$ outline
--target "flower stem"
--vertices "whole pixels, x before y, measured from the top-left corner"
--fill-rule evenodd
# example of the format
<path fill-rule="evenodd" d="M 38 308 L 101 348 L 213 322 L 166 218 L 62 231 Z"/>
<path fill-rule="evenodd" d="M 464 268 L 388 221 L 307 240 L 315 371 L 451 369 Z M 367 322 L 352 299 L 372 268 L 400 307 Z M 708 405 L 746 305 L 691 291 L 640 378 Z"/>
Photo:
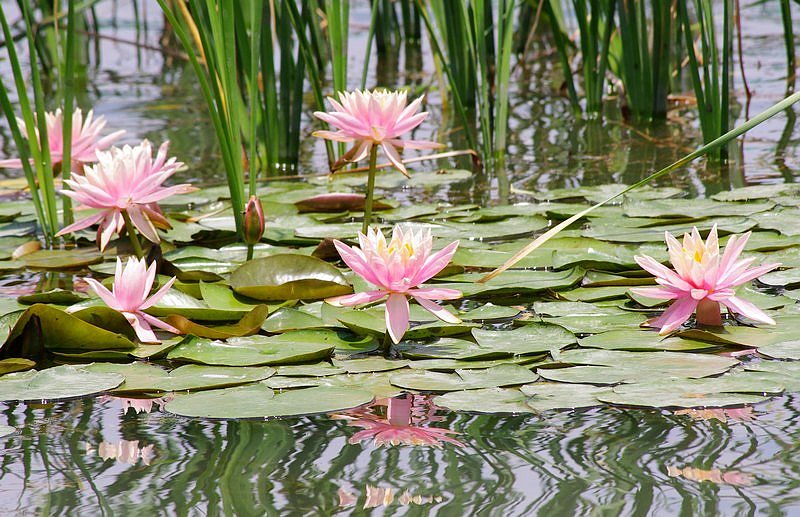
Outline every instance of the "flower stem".
<path fill-rule="evenodd" d="M 366 235 L 371 222 L 373 203 L 375 181 L 377 154 L 377 146 L 373 144 L 370 150 L 367 189 L 364 210 L 364 215 L 362 227 L 362 233 Z"/>
<path fill-rule="evenodd" d="M 715 326 L 722 326 L 722 322 L 719 303 L 711 300 L 704 299 L 699 302 L 696 311 L 696 321 L 698 325 Z"/>
<path fill-rule="evenodd" d="M 253 259 L 254 251 L 254 245 L 252 244 L 248 244 L 247 247 L 247 253 L 246 260 L 249 261 Z"/>
<path fill-rule="evenodd" d="M 127 232 L 135 254 L 137 258 L 141 259 L 143 256 L 143 251 L 141 245 L 130 217 L 126 211 L 122 211 L 122 215 L 124 220 Z"/>

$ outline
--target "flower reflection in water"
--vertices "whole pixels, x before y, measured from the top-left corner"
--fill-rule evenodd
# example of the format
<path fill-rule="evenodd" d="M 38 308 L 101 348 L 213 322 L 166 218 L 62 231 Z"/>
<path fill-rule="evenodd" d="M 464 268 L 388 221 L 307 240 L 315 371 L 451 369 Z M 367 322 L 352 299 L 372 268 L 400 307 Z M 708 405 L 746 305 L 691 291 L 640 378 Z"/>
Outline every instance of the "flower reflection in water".
<path fill-rule="evenodd" d="M 432 396 L 408 394 L 404 396 L 378 400 L 367 406 L 334 415 L 333 418 L 350 420 L 348 425 L 363 428 L 363 430 L 356 432 L 348 441 L 351 445 L 372 439 L 378 448 L 384 445 L 419 445 L 440 448 L 444 442 L 459 446 L 465 444 L 447 435 L 459 433 L 452 430 L 434 427 L 423 427 L 424 423 L 442 421 L 443 417 L 435 415 L 439 408 L 432 401 Z"/>
<path fill-rule="evenodd" d="M 167 396 L 158 398 L 130 398 L 107 396 L 98 397 L 101 402 L 110 401 L 116 402 L 120 404 L 122 409 L 122 413 L 126 415 L 131 408 L 136 414 L 145 413 L 151 413 L 155 409 L 162 411 L 164 406 L 174 398 L 171 394 Z"/>
<path fill-rule="evenodd" d="M 142 447 L 139 446 L 139 440 L 130 441 L 126 440 L 121 440 L 118 442 L 108 442 L 104 441 L 99 444 L 96 449 L 87 443 L 86 450 L 87 454 L 95 454 L 106 461 L 114 459 L 121 463 L 132 465 L 136 464 L 140 459 L 144 465 L 150 466 L 152 460 L 155 456 L 154 448 L 154 444 Z"/>
<path fill-rule="evenodd" d="M 752 484 L 754 478 L 750 475 L 734 470 L 723 472 L 718 469 L 705 470 L 691 467 L 679 468 L 675 466 L 667 466 L 667 473 L 669 477 L 681 477 L 688 480 L 697 482 L 708 481 L 718 484 L 724 484 L 738 486 L 748 486 Z"/>
<path fill-rule="evenodd" d="M 747 422 L 753 421 L 756 417 L 752 407 L 747 406 L 740 408 L 721 408 L 699 409 L 686 409 L 674 411 L 676 415 L 687 415 L 696 420 L 718 420 L 722 422 L 734 421 Z"/>
<path fill-rule="evenodd" d="M 366 487 L 365 500 L 362 507 L 364 509 L 369 509 L 382 506 L 387 507 L 396 502 L 402 506 L 419 505 L 431 503 L 438 503 L 444 500 L 442 496 L 428 496 L 414 495 L 410 491 L 406 490 L 397 495 L 400 491 L 398 489 L 390 487 L 386 488 L 368 485 Z M 352 492 L 344 488 L 340 488 L 338 492 L 340 507 L 350 507 L 355 506 L 358 500 L 358 496 Z"/>

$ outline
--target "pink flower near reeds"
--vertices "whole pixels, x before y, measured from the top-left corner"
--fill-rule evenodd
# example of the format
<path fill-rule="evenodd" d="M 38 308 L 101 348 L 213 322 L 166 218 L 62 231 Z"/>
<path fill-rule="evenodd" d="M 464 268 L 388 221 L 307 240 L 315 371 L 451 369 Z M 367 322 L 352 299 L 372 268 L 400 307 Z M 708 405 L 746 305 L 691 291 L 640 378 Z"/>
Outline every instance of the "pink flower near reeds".
<path fill-rule="evenodd" d="M 145 238 L 155 243 L 160 241 L 156 227 L 169 228 L 169 224 L 158 207 L 158 202 L 172 195 L 190 192 L 196 189 L 187 184 L 166 187 L 161 184 L 183 164 L 174 158 L 167 159 L 168 142 L 162 144 L 154 161 L 150 142 L 146 140 L 134 147 L 112 148 L 109 152 L 97 152 L 98 163 L 86 167 L 84 175 L 77 175 L 64 182 L 72 189 L 61 192 L 81 204 L 76 209 L 95 209 L 97 212 L 62 229 L 57 236 L 77 231 L 98 223 L 97 240 L 99 248 L 103 251 L 113 235 L 119 233 L 125 225 L 123 213 L 127 214 L 136 228 Z"/>
<path fill-rule="evenodd" d="M 381 147 L 389 160 L 399 171 L 408 177 L 408 173 L 399 154 L 404 148 L 417 149 L 433 149 L 443 146 L 437 142 L 405 139 L 401 137 L 422 123 L 427 116 L 427 112 L 417 113 L 424 97 L 417 98 L 408 105 L 406 91 L 364 90 L 351 92 L 339 92 L 339 103 L 332 98 L 328 99 L 333 108 L 331 112 L 315 112 L 314 115 L 336 129 L 336 131 L 322 130 L 313 132 L 314 136 L 345 143 L 355 142 L 354 146 L 334 165 L 334 171 L 347 163 L 357 162 L 367 157 L 372 147 L 376 145 Z"/>
<path fill-rule="evenodd" d="M 103 137 L 99 135 L 107 123 L 102 115 L 94 119 L 92 109 L 87 114 L 84 121 L 81 109 L 75 109 L 72 116 L 71 153 L 71 171 L 80 172 L 83 164 L 96 162 L 96 151 L 103 151 L 124 134 L 125 130 L 120 130 Z M 63 128 L 63 114 L 61 109 L 57 109 L 55 113 L 49 112 L 45 114 L 48 142 L 51 158 L 51 162 L 54 166 L 62 162 L 64 149 Z M 20 159 L 0 160 L 0 168 L 22 168 L 22 163 Z M 27 137 L 25 122 L 18 118 L 17 120 L 21 131 Z M 38 130 L 36 132 L 38 139 Z"/>
<path fill-rule="evenodd" d="M 174 277 L 169 280 L 154 294 L 148 298 L 156 276 L 156 263 L 152 264 L 148 267 L 145 259 L 137 259 L 130 257 L 124 267 L 122 261 L 118 256 L 112 291 L 110 291 L 94 278 L 84 278 L 92 289 L 108 306 L 122 314 L 132 326 L 139 340 L 145 343 L 159 343 L 160 341 L 155 335 L 150 324 L 172 333 L 181 334 L 179 330 L 174 327 L 143 311 L 157 303 L 169 290 L 175 281 Z"/>
<path fill-rule="evenodd" d="M 408 297 L 412 297 L 424 308 L 441 320 L 451 323 L 460 323 L 458 318 L 433 300 L 448 300 L 460 298 L 461 294 L 458 290 L 419 286 L 432 278 L 448 265 L 458 246 L 457 240 L 436 253 L 432 253 L 432 237 L 429 229 L 414 230 L 404 229 L 398 225 L 394 229 L 389 243 L 379 230 L 369 229 L 367 235 L 359 234 L 360 249 L 335 240 L 334 244 L 343 260 L 353 271 L 379 289 L 327 299 L 330 304 L 344 306 L 352 306 L 374 302 L 387 297 L 385 313 L 387 330 L 394 343 L 399 343 L 409 326 L 410 311 Z"/>
<path fill-rule="evenodd" d="M 636 256 L 635 260 L 640 266 L 655 276 L 659 287 L 644 287 L 630 289 L 635 293 L 648 298 L 675 300 L 660 317 L 651 320 L 648 324 L 660 328 L 660 334 L 665 335 L 677 329 L 696 311 L 698 324 L 721 325 L 720 303 L 731 311 L 762 323 L 775 324 L 774 320 L 750 302 L 736 296 L 734 288 L 752 280 L 780 266 L 778 262 L 749 269 L 755 258 L 739 259 L 750 235 L 749 232 L 741 236 L 731 236 L 721 257 L 716 226 L 715 224 L 704 243 L 696 227 L 691 234 L 685 233 L 682 244 L 666 231 L 665 236 L 673 271 L 649 256 Z"/>

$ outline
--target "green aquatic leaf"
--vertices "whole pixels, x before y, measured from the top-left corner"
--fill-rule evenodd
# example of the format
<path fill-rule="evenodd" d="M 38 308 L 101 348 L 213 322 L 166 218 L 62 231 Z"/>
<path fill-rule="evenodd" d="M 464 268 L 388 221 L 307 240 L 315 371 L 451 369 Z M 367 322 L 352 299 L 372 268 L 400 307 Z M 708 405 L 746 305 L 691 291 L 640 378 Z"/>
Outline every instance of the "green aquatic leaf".
<path fill-rule="evenodd" d="M 56 270 L 81 268 L 93 264 L 100 263 L 103 259 L 103 254 L 93 248 L 78 248 L 80 249 L 60 250 L 56 249 L 50 250 L 40 250 L 23 256 L 19 259 L 29 268 L 40 269 L 52 269 Z"/>
<path fill-rule="evenodd" d="M 625 313 L 609 315 L 579 316 L 563 316 L 551 318 L 543 318 L 544 321 L 560 326 L 573 333 L 580 334 L 585 334 L 602 332 L 607 330 L 624 329 L 636 329 L 648 319 L 642 314 L 635 312 L 625 312 Z"/>
<path fill-rule="evenodd" d="M 321 318 L 303 311 L 293 308 L 281 308 L 269 316 L 261 327 L 265 331 L 271 333 L 280 333 L 292 330 L 323 328 L 328 326 Z"/>
<path fill-rule="evenodd" d="M 70 314 L 54 307 L 42 304 L 35 304 L 19 315 L 9 333 L 6 344 L 3 348 L 5 355 L 19 355 L 23 356 L 38 353 L 38 345 L 52 351 L 76 352 L 94 350 L 131 350 L 136 346 L 127 336 L 133 336 L 133 330 L 121 314 L 107 307 L 95 307 Z M 29 353 L 19 353 L 7 345 L 29 330 L 35 342 L 24 345 Z"/>
<path fill-rule="evenodd" d="M 800 215 L 800 208 L 784 208 L 781 210 L 774 210 L 767 212 L 757 214 L 752 217 L 761 229 L 766 229 L 775 230 L 786 236 L 796 236 L 800 235 L 800 229 L 797 224 L 798 218 Z"/>
<path fill-rule="evenodd" d="M 486 360 L 470 360 L 448 359 L 429 359 L 415 360 L 410 362 L 409 367 L 414 369 L 444 371 L 451 371 L 463 369 L 484 369 L 505 364 L 510 364 L 527 365 L 529 368 L 541 362 L 546 355 L 536 355 L 513 357 L 507 357 L 502 359 Z"/>
<path fill-rule="evenodd" d="M 370 391 L 323 386 L 292 390 L 277 394 L 261 383 L 251 385 L 207 391 L 178 396 L 165 406 L 165 410 L 171 413 L 189 417 L 234 419 L 241 418 L 258 418 L 290 416 L 331 412 L 355 407 L 371 402 L 374 397 Z"/>
<path fill-rule="evenodd" d="M 403 357 L 413 359 L 446 359 L 467 360 L 488 359 L 507 356 L 511 354 L 493 350 L 468 340 L 444 337 L 431 342 L 421 343 L 406 341 L 394 346 L 395 350 Z"/>
<path fill-rule="evenodd" d="M 678 352 L 702 350 L 717 347 L 712 343 L 677 337 L 665 337 L 652 330 L 626 329 L 619 329 L 595 334 L 579 339 L 579 344 L 585 348 L 597 348 L 609 350 L 616 350 L 640 352 L 645 351 L 669 351 Z"/>
<path fill-rule="evenodd" d="M 506 388 L 486 388 L 479 389 L 449 392 L 434 398 L 434 404 L 454 411 L 487 413 L 532 413 L 532 409 L 527 403 L 528 397 L 518 389 Z"/>
<path fill-rule="evenodd" d="M 209 306 L 207 302 L 193 297 L 176 289 L 171 289 L 163 296 L 155 306 L 149 308 L 146 312 L 152 315 L 162 317 L 177 315 L 193 320 L 202 321 L 231 321 L 240 319 L 248 313 L 254 307 L 240 308 L 222 308 Z"/>
<path fill-rule="evenodd" d="M 791 268 L 771 272 L 758 277 L 758 282 L 759 282 L 768 286 L 779 287 L 794 288 L 800 286 L 800 268 Z"/>
<path fill-rule="evenodd" d="M 727 386 L 716 379 L 662 379 L 640 384 L 632 384 L 617 386 L 611 391 L 597 396 L 599 400 L 612 404 L 619 405 L 645 407 L 679 407 L 683 408 L 702 407 L 724 407 L 758 403 L 766 399 L 765 397 L 753 394 L 757 388 L 743 384 L 741 389 L 734 386 Z"/>
<path fill-rule="evenodd" d="M 20 296 L 17 300 L 21 303 L 29 305 L 39 303 L 61 305 L 71 305 L 85 300 L 89 297 L 86 294 L 58 288 L 49 291 Z"/>
<path fill-rule="evenodd" d="M 318 362 L 320 363 L 291 365 L 280 365 L 275 367 L 276 375 L 292 377 L 323 377 L 348 373 L 345 369 L 333 365 L 327 362 Z"/>
<path fill-rule="evenodd" d="M 629 243 L 663 242 L 665 230 L 678 238 L 685 233 L 690 233 L 695 226 L 704 234 L 716 223 L 719 233 L 723 235 L 743 233 L 755 227 L 757 221 L 748 217 L 715 217 L 686 223 L 661 225 L 643 228 L 621 228 L 618 221 L 610 222 L 606 225 L 601 226 L 594 223 L 589 229 L 582 231 L 582 236 L 607 241 Z"/>
<path fill-rule="evenodd" d="M 331 357 L 336 344 L 333 340 L 325 341 L 300 338 L 296 341 L 290 341 L 277 339 L 290 334 L 270 337 L 258 335 L 228 339 L 227 341 L 221 341 L 199 338 L 183 343 L 169 352 L 167 359 L 212 365 L 229 366 L 252 366 L 286 364 L 314 361 Z"/>
<path fill-rule="evenodd" d="M 688 219 L 705 219 L 711 217 L 748 216 L 772 210 L 775 206 L 773 202 L 745 203 L 722 202 L 711 199 L 696 198 L 692 199 L 661 199 L 639 200 L 627 198 L 623 204 L 624 215 L 630 217 L 642 217 L 651 218 L 660 217 Z"/>
<path fill-rule="evenodd" d="M 610 392 L 609 388 L 599 388 L 595 386 L 542 382 L 530 383 L 519 388 L 522 393 L 528 396 L 527 404 L 536 411 L 545 411 L 555 409 L 570 409 L 590 407 L 602 405 L 596 396 Z"/>
<path fill-rule="evenodd" d="M 455 374 L 451 374 L 422 370 L 404 370 L 393 373 L 388 378 L 393 385 L 403 388 L 421 391 L 441 392 L 496 387 L 509 386 L 533 382 L 539 377 L 524 366 L 506 364 L 482 370 L 456 370 Z"/>
<path fill-rule="evenodd" d="M 333 359 L 333 365 L 344 370 L 350 374 L 366 373 L 395 370 L 406 367 L 410 362 L 407 360 L 391 360 L 376 356 L 371 357 L 341 360 Z"/>
<path fill-rule="evenodd" d="M 39 371 L 33 370 L 6 374 L 0 377 L 0 401 L 23 401 L 54 400 L 74 398 L 112 390 L 121 384 L 124 380 L 124 376 L 114 373 L 95 373 L 82 368 L 70 365 L 63 365 Z"/>
<path fill-rule="evenodd" d="M 299 299 L 318 299 L 352 293 L 352 288 L 340 271 L 330 264 L 314 257 L 290 254 L 281 254 L 247 262 L 233 272 L 229 281 L 235 292 L 261 301 Z"/>
<path fill-rule="evenodd" d="M 166 318 L 166 322 L 176 328 L 183 334 L 193 335 L 199 337 L 204 337 L 214 339 L 226 339 L 232 337 L 238 337 L 251 335 L 257 333 L 266 319 L 270 309 L 267 305 L 257 305 L 243 316 L 240 321 L 234 324 L 209 327 L 195 323 L 180 315 L 171 315 Z"/>
<path fill-rule="evenodd" d="M 480 329 L 473 329 L 472 334 L 480 347 L 499 353 L 514 355 L 521 355 L 534 354 L 553 351 L 578 342 L 576 337 L 569 331 L 560 326 L 547 323 L 532 322 L 511 330 L 499 331 Z"/>
<path fill-rule="evenodd" d="M 666 377 L 699 378 L 723 373 L 739 363 L 736 359 L 699 353 L 688 353 L 661 351 L 655 351 L 646 353 L 592 349 L 577 349 L 552 353 L 554 360 L 564 363 L 578 365 L 608 366 L 617 369 L 624 368 L 639 377 L 653 376 Z M 540 369 L 540 374 L 546 377 L 544 368 Z M 546 374 L 551 378 L 553 370 L 549 370 Z"/>
<path fill-rule="evenodd" d="M 23 358 L 8 358 L 0 360 L 0 375 L 16 372 L 28 370 L 36 366 L 36 362 Z"/>
<path fill-rule="evenodd" d="M 114 394 L 127 393 L 149 393 L 202 390 L 239 385 L 263 380 L 275 374 L 275 369 L 268 367 L 235 367 L 192 365 L 185 365 L 169 371 L 154 365 L 138 362 L 128 364 L 96 363 L 84 367 L 87 371 L 103 373 L 117 373 L 124 376 L 125 382 L 114 390 Z"/>

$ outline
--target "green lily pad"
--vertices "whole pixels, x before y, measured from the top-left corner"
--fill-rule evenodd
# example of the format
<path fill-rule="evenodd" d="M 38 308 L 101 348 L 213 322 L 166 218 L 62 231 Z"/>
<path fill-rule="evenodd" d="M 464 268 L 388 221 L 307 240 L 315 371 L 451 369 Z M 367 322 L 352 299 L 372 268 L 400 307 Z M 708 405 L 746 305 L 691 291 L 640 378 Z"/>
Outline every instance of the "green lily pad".
<path fill-rule="evenodd" d="M 678 352 L 702 350 L 717 347 L 712 343 L 677 337 L 662 337 L 656 331 L 632 329 L 619 329 L 592 335 L 579 339 L 579 344 L 586 348 L 597 348 L 609 350 L 642 351 L 669 351 Z"/>
<path fill-rule="evenodd" d="M 16 372 L 28 370 L 36 366 L 36 362 L 22 358 L 9 358 L 0 360 L 0 375 Z"/>
<path fill-rule="evenodd" d="M 541 355 L 521 356 L 490 360 L 470 360 L 448 359 L 431 359 L 415 360 L 410 362 L 409 367 L 415 369 L 445 371 L 452 371 L 462 369 L 484 369 L 505 364 L 514 364 L 531 366 L 540 362 L 547 355 L 543 354 Z"/>
<path fill-rule="evenodd" d="M 731 233 L 743 233 L 753 228 L 757 224 L 754 219 L 747 217 L 715 217 L 706 219 L 679 224 L 670 224 L 638 228 L 622 227 L 617 217 L 606 225 L 598 225 L 593 221 L 592 227 L 582 232 L 582 236 L 595 238 L 600 240 L 627 243 L 663 242 L 665 230 L 678 237 L 686 233 L 690 233 L 695 226 L 704 234 L 716 223 L 719 232 L 724 235 Z"/>
<path fill-rule="evenodd" d="M 800 286 L 800 268 L 792 268 L 782 270 L 774 271 L 765 274 L 758 278 L 758 282 L 768 286 L 774 286 L 792 288 Z"/>
<path fill-rule="evenodd" d="M 352 293 L 352 288 L 340 271 L 330 264 L 314 257 L 291 254 L 279 254 L 273 256 L 249 261 L 234 271 L 230 279 L 231 286 L 238 293 L 261 301 L 299 299 L 318 299 Z"/>
<path fill-rule="evenodd" d="M 724 407 L 758 403 L 766 399 L 765 397 L 751 394 L 753 390 L 746 388 L 744 392 L 718 385 L 715 379 L 692 380 L 688 379 L 668 379 L 658 380 L 654 379 L 646 383 L 615 386 L 611 392 L 598 395 L 597 399 L 611 404 L 644 407 L 679 407 L 683 408 L 702 407 Z"/>
<path fill-rule="evenodd" d="M 114 389 L 124 381 L 124 377 L 115 373 L 95 373 L 82 368 L 69 365 L 63 365 L 39 371 L 35 370 L 12 373 L 0 377 L 0 401 L 23 401 L 54 400 L 74 398 L 107 391 Z"/>
<path fill-rule="evenodd" d="M 62 305 L 71 305 L 83 301 L 89 297 L 85 294 L 62 289 L 54 289 L 46 292 L 37 293 L 21 296 L 17 299 L 21 303 L 29 305 L 39 303 Z"/>
<path fill-rule="evenodd" d="M 351 374 L 365 373 L 396 370 L 405 367 L 410 363 L 406 360 L 389 360 L 382 357 L 368 357 L 364 358 L 341 360 L 333 359 L 333 365 L 342 369 Z"/>
<path fill-rule="evenodd" d="M 193 320 L 204 321 L 231 321 L 240 319 L 251 310 L 252 306 L 244 308 L 233 307 L 223 308 L 209 306 L 206 301 L 197 299 L 176 289 L 171 289 L 160 299 L 158 304 L 150 308 L 146 312 L 152 315 L 161 317 L 177 315 Z"/>
<path fill-rule="evenodd" d="M 739 216 L 748 216 L 772 210 L 776 205 L 771 202 L 749 203 L 729 203 L 699 198 L 693 199 L 666 199 L 662 200 L 656 199 L 644 200 L 626 199 L 623 205 L 623 213 L 629 217 L 665 217 L 703 219 L 710 217 Z"/>
<path fill-rule="evenodd" d="M 23 256 L 19 259 L 29 268 L 42 269 L 53 269 L 57 270 L 81 268 L 89 265 L 98 263 L 103 260 L 103 254 L 93 248 L 81 248 L 83 249 L 59 250 L 40 250 Z"/>
<path fill-rule="evenodd" d="M 252 366 L 286 364 L 314 361 L 327 358 L 331 356 L 336 345 L 334 342 L 303 340 L 290 342 L 276 338 L 288 335 L 284 334 L 279 336 L 269 337 L 259 335 L 229 339 L 225 341 L 221 341 L 199 338 L 183 343 L 168 353 L 168 359 L 211 365 L 230 366 Z"/>
<path fill-rule="evenodd" d="M 266 319 L 270 309 L 267 305 L 256 305 L 253 309 L 242 316 L 241 320 L 234 324 L 211 327 L 206 326 L 193 322 L 182 316 L 177 315 L 173 315 L 166 318 L 166 322 L 176 328 L 182 333 L 202 337 L 217 339 L 246 336 L 257 333 Z"/>
<path fill-rule="evenodd" d="M 180 396 L 165 405 L 165 410 L 175 414 L 191 417 L 235 419 L 240 418 L 258 418 L 290 416 L 331 412 L 355 407 L 371 402 L 374 397 L 370 391 L 323 386 L 292 390 L 277 394 L 261 383 L 251 385 L 194 393 Z"/>
<path fill-rule="evenodd" d="M 506 364 L 483 370 L 458 370 L 453 374 L 442 373 L 423 370 L 405 370 L 391 374 L 389 379 L 392 384 L 403 388 L 424 391 L 440 392 L 508 386 L 533 382 L 539 377 L 525 367 L 511 364 Z"/>
<path fill-rule="evenodd" d="M 648 319 L 642 314 L 634 312 L 619 313 L 621 314 L 586 316 L 564 316 L 552 318 L 544 318 L 544 321 L 560 326 L 573 333 L 580 334 L 586 334 L 618 329 L 636 329 Z"/>
<path fill-rule="evenodd" d="M 527 404 L 537 411 L 544 411 L 556 409 L 570 409 L 590 407 L 602 405 L 596 396 L 609 392 L 609 388 L 599 388 L 595 386 L 541 382 L 531 383 L 520 387 L 520 391 L 529 397 Z"/>
<path fill-rule="evenodd" d="M 531 413 L 532 409 L 527 403 L 528 397 L 518 389 L 502 388 L 485 388 L 472 390 L 454 391 L 435 397 L 434 401 L 436 405 L 455 411 L 487 413 Z"/>
<path fill-rule="evenodd" d="M 626 312 L 615 305 L 609 305 L 607 306 L 583 302 L 557 301 L 553 302 L 535 302 L 533 308 L 536 314 L 553 317 L 570 316 L 586 316 L 609 315 L 622 314 Z"/>
<path fill-rule="evenodd" d="M 627 375 L 640 379 L 657 376 L 662 377 L 699 378 L 720 374 L 728 370 L 739 362 L 735 359 L 731 358 L 705 354 L 657 351 L 647 353 L 605 350 L 571 350 L 552 353 L 554 360 L 569 364 L 613 367 L 611 371 L 625 369 Z M 540 368 L 540 375 L 552 380 L 561 380 L 554 378 L 553 370 L 546 371 Z M 590 381 L 574 381 L 578 382 L 592 382 Z"/>
<path fill-rule="evenodd" d="M 117 373 L 125 377 L 125 382 L 112 392 L 117 393 L 191 391 L 232 386 L 263 380 L 275 374 L 275 369 L 267 367 L 230 367 L 195 365 L 184 365 L 169 372 L 159 367 L 143 363 L 118 364 L 106 363 L 95 363 L 85 367 L 88 371 L 106 373 Z"/>
<path fill-rule="evenodd" d="M 333 365 L 327 362 L 318 362 L 320 363 L 291 365 L 280 365 L 275 367 L 276 375 L 291 377 L 325 377 L 333 375 L 337 375 L 347 373 L 345 369 Z"/>
<path fill-rule="evenodd" d="M 473 329 L 472 334 L 480 347 L 499 353 L 515 355 L 522 355 L 548 352 L 559 349 L 577 342 L 576 338 L 572 333 L 560 326 L 547 323 L 534 322 L 526 324 L 516 329 L 505 331 L 498 331 L 479 329 Z"/>
<path fill-rule="evenodd" d="M 452 338 L 441 338 L 429 343 L 403 342 L 393 348 L 404 357 L 414 359 L 452 359 L 461 360 L 470 359 L 474 360 L 479 359 L 487 359 L 507 356 L 511 354 L 504 352 L 499 352 L 490 348 L 486 348 L 474 342 L 462 339 Z"/>
<path fill-rule="evenodd" d="M 795 236 L 800 235 L 800 229 L 798 229 L 797 221 L 800 216 L 800 208 L 785 208 L 783 209 L 760 213 L 753 216 L 752 217 L 757 223 L 760 228 L 765 229 L 777 230 L 782 234 L 788 236 Z"/>
<path fill-rule="evenodd" d="M 133 332 L 130 326 L 121 314 L 107 307 L 98 307 L 71 314 L 45 304 L 34 304 L 18 317 L 9 333 L 8 342 L 12 341 L 26 331 L 29 323 L 34 319 L 38 322 L 36 335 L 43 347 L 49 350 L 70 352 L 95 350 L 130 350 L 135 348 L 134 343 L 125 335 L 118 333 L 123 331 L 130 336 Z M 8 349 L 5 354 L 14 354 L 14 349 Z M 104 326 L 113 330 L 108 330 Z"/>

